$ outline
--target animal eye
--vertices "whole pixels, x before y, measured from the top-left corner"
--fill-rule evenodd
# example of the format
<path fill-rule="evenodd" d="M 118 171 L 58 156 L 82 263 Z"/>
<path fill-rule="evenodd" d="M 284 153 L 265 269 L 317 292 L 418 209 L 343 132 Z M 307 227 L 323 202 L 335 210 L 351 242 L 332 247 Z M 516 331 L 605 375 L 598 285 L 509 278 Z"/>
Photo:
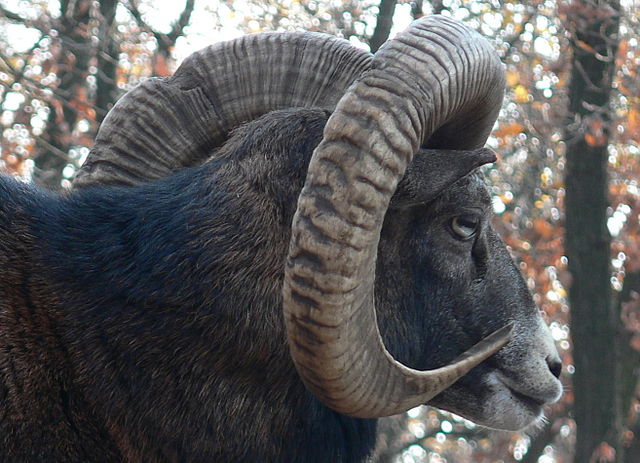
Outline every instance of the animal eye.
<path fill-rule="evenodd" d="M 473 237 L 478 231 L 480 223 L 480 216 L 473 214 L 463 214 L 465 215 L 460 215 L 453 218 L 450 223 L 451 229 L 457 237 L 463 240 L 467 240 Z"/>

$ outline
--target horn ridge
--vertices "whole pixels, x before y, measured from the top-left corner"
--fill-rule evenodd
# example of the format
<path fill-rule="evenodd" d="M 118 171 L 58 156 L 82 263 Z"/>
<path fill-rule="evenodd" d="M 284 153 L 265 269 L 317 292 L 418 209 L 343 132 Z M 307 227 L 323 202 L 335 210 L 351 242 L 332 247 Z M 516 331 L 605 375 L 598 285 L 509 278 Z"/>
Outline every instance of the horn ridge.
<path fill-rule="evenodd" d="M 501 63 L 488 41 L 464 26 L 448 18 L 429 16 L 415 22 L 395 39 L 386 43 L 374 56 L 372 66 L 342 98 L 325 126 L 323 139 L 314 152 L 292 225 L 292 233 L 283 286 L 284 314 L 292 357 L 305 384 L 324 403 L 338 412 L 362 418 L 372 418 L 399 413 L 429 400 L 508 342 L 512 328 L 506 327 L 482 341 L 450 364 L 434 370 L 420 371 L 409 368 L 395 360 L 385 347 L 376 320 L 374 289 L 377 248 L 388 203 L 414 154 L 422 145 L 436 143 L 448 149 L 474 148 L 484 143 L 497 114 L 504 89 Z M 351 246 L 332 247 L 326 242 L 348 242 Z M 309 281 L 320 281 L 311 294 Z M 314 304 L 305 304 L 306 294 L 312 295 Z M 323 231 L 320 241 L 311 225 Z M 304 249 L 305 261 L 299 261 L 300 249 Z M 484 101 L 492 105 L 488 108 L 478 108 Z M 302 319 L 319 321 L 301 325 Z M 330 297 L 318 292 L 323 287 Z"/>
<path fill-rule="evenodd" d="M 94 147 L 74 180 L 74 188 L 104 183 L 131 185 L 169 175 L 174 171 L 206 161 L 216 147 L 221 145 L 233 129 L 270 111 L 292 107 L 320 107 L 331 110 L 349 86 L 371 65 L 371 55 L 341 39 L 318 33 L 288 32 L 255 34 L 216 44 L 196 52 L 186 59 L 171 78 L 149 78 L 120 99 L 108 114 L 99 129 Z M 107 165 L 121 165 L 124 169 L 107 169 Z"/>

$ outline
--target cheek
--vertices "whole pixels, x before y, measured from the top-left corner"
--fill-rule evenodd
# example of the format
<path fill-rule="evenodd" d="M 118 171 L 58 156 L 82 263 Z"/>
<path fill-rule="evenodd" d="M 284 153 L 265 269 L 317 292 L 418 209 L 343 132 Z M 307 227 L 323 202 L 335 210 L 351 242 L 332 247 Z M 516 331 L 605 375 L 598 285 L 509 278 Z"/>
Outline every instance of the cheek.
<path fill-rule="evenodd" d="M 442 236 L 435 237 L 421 232 L 419 239 L 411 239 L 409 248 L 397 249 L 393 252 L 385 252 L 390 246 L 380 247 L 384 251 L 379 252 L 376 282 L 376 303 L 381 331 L 385 344 L 394 357 L 412 368 L 424 370 L 440 367 L 448 363 L 482 338 L 473 317 L 478 305 L 478 297 L 473 286 L 470 246 L 459 246 Z M 447 243 L 447 247 L 443 249 L 443 243 Z"/>
<path fill-rule="evenodd" d="M 429 401 L 427 405 L 432 406 L 455 413 L 475 422 L 480 421 L 483 415 L 483 404 L 486 399 L 486 389 L 479 387 L 482 381 L 482 375 L 475 371 L 483 366 L 479 366 L 460 379 L 453 385 Z"/>
<path fill-rule="evenodd" d="M 422 286 L 419 295 L 420 304 L 428 310 L 428 316 L 439 320 L 439 324 L 445 332 L 451 333 L 458 340 L 457 344 L 466 349 L 479 340 L 483 333 L 481 328 L 486 321 L 485 317 L 489 314 L 490 310 L 482 310 L 482 307 L 491 307 L 491 301 L 487 299 L 482 285 L 476 284 L 470 277 L 469 272 L 459 272 L 453 273 L 438 272 L 432 275 L 430 283 Z"/>
<path fill-rule="evenodd" d="M 395 273 L 380 276 L 376 290 L 376 304 L 381 332 L 386 347 L 395 358 L 410 367 L 422 370 L 440 367 L 448 363 L 473 344 L 463 329 L 464 324 L 452 313 L 460 307 L 453 295 L 460 292 L 456 286 L 452 286 L 455 280 L 446 284 L 432 275 L 428 275 L 424 268 L 419 270 L 414 267 L 412 274 L 399 275 Z"/>
<path fill-rule="evenodd" d="M 461 285 L 459 279 L 450 281 L 440 281 L 434 285 L 424 285 L 419 292 L 415 309 L 421 311 L 423 316 L 422 331 L 427 334 L 426 342 L 422 351 L 422 362 L 423 368 L 435 368 L 440 367 L 450 362 L 482 338 L 479 330 L 475 329 L 475 325 L 473 321 L 475 305 L 466 285 Z"/>

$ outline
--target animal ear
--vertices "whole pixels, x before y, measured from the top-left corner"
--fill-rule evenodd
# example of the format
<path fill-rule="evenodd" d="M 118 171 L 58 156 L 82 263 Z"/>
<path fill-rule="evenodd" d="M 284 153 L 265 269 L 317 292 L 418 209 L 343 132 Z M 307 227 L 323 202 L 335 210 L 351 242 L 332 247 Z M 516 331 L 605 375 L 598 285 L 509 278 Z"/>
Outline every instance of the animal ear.
<path fill-rule="evenodd" d="M 491 149 L 483 148 L 475 150 L 456 150 L 422 149 L 417 152 L 412 162 L 407 168 L 404 176 L 399 183 L 390 203 L 390 208 L 402 208 L 427 203 L 434 199 L 446 188 L 478 167 L 496 161 L 496 155 Z"/>

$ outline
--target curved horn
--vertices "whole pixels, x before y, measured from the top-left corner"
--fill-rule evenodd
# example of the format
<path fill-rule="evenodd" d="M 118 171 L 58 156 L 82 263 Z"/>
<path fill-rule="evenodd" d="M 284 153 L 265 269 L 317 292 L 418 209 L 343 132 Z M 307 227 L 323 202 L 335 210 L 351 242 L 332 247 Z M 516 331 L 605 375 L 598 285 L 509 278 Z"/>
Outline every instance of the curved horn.
<path fill-rule="evenodd" d="M 489 42 L 463 25 L 444 17 L 430 16 L 414 22 L 407 30 L 385 45 L 374 57 L 372 67 L 341 99 L 325 127 L 323 140 L 314 152 L 292 226 L 292 234 L 283 287 L 284 310 L 291 353 L 297 368 L 307 387 L 328 406 L 344 414 L 365 418 L 392 415 L 426 402 L 509 341 L 512 327 L 507 326 L 482 341 L 450 364 L 429 372 L 413 370 L 396 361 L 385 348 L 377 325 L 374 303 L 374 285 L 377 248 L 383 221 L 389 201 L 415 152 L 422 146 L 451 149 L 475 149 L 484 144 L 496 117 L 503 98 L 504 84 L 502 65 Z"/>
<path fill-rule="evenodd" d="M 250 35 L 211 46 L 190 55 L 171 78 L 150 78 L 121 98 L 105 118 L 97 135 L 94 147 L 74 180 L 75 188 L 100 183 L 131 185 L 166 176 L 177 170 L 204 162 L 216 147 L 222 144 L 232 129 L 269 111 L 286 108 L 315 106 L 332 109 L 351 83 L 370 67 L 371 55 L 350 45 L 347 41 L 323 34 L 313 33 L 267 33 Z"/>

